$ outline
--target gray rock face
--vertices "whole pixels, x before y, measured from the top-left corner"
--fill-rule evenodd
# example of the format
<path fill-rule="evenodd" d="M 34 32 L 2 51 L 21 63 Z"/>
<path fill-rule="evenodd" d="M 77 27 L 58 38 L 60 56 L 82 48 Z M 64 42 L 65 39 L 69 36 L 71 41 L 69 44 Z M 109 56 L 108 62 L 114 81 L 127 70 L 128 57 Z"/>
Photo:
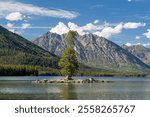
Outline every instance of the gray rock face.
<path fill-rule="evenodd" d="M 149 65 L 150 65 L 150 49 L 145 47 L 142 45 L 137 45 L 129 46 L 123 45 L 122 47 L 127 50 L 134 55 L 140 59 L 145 63 Z"/>
<path fill-rule="evenodd" d="M 140 70 L 148 70 L 149 68 L 148 66 L 141 61 L 136 57 L 126 50 L 114 43 L 102 37 L 97 36 L 92 34 L 87 34 L 82 36 L 77 34 L 76 33 L 74 40 L 75 45 L 74 48 L 79 61 L 84 64 L 91 67 L 106 69 L 119 70 L 131 71 L 131 70 L 135 71 Z M 61 56 L 62 52 L 63 52 L 65 47 L 66 47 L 66 39 L 65 41 L 66 34 L 60 35 L 48 32 L 44 35 L 34 40 L 33 42 L 46 50 L 50 51 L 50 52 L 55 54 L 59 56 Z"/>

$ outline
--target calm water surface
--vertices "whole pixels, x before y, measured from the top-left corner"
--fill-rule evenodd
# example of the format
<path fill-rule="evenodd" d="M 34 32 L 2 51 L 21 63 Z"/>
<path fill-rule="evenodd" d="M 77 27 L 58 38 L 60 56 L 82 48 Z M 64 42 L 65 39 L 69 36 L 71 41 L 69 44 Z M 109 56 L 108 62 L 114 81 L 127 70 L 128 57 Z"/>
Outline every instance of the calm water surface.
<path fill-rule="evenodd" d="M 32 99 L 36 99 L 41 100 L 39 99 L 50 100 L 70 99 L 87 100 L 120 100 L 118 99 L 125 100 L 150 100 L 150 78 L 141 78 L 143 77 L 137 78 L 117 77 L 94 77 L 92 78 L 99 79 L 109 81 L 115 81 L 113 82 L 107 83 L 103 83 L 83 84 L 60 84 L 62 83 L 54 84 L 36 84 L 32 83 L 32 80 L 43 79 L 58 79 L 62 77 L 43 76 L 37 77 L 30 76 L 32 77 L 0 77 L 0 99 L 27 99 L 31 100 Z M 84 79 L 89 77 L 74 77 L 74 79 Z"/>

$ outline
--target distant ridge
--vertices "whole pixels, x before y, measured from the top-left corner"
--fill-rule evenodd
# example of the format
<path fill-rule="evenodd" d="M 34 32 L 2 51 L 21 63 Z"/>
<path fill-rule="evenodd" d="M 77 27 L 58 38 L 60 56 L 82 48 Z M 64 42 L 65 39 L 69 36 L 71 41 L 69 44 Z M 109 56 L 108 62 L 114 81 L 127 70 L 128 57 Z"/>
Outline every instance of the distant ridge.
<path fill-rule="evenodd" d="M 122 47 L 137 57 L 145 63 L 149 65 L 150 65 L 150 48 L 147 48 L 142 45 L 137 45 L 129 46 L 123 45 Z"/>

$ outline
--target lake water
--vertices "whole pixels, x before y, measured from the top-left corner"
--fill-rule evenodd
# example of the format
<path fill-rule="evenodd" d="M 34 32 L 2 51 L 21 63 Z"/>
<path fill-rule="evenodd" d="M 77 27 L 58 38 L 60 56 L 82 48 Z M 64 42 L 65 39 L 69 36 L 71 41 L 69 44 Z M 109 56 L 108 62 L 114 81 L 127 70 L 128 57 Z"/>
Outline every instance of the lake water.
<path fill-rule="evenodd" d="M 83 84 L 63 84 L 59 83 L 55 84 L 36 84 L 32 83 L 32 80 L 43 79 L 58 79 L 63 77 L 59 77 L 45 76 L 36 77 L 30 76 L 32 77 L 0 77 L 0 99 L 16 99 L 23 100 L 21 99 L 30 100 L 67 100 L 69 99 L 74 100 L 72 99 L 79 100 L 150 100 L 150 78 L 144 78 L 140 77 L 136 78 L 118 77 L 94 77 L 92 78 L 99 79 L 109 81 L 115 81 L 113 82 L 107 83 L 103 83 Z M 74 77 L 74 79 L 84 79 L 89 77 Z"/>

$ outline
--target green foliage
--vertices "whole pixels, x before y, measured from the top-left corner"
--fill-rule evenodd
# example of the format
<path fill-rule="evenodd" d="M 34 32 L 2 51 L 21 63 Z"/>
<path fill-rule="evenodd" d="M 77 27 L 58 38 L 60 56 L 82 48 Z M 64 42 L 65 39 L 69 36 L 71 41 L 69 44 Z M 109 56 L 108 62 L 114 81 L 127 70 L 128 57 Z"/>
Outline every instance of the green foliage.
<path fill-rule="evenodd" d="M 79 70 L 79 72 L 75 75 L 82 76 L 98 76 L 113 77 L 117 76 L 120 77 L 144 77 L 148 76 L 148 73 L 144 73 L 130 72 L 121 72 L 110 70 L 100 69 L 96 68 L 92 68 L 80 65 Z"/>
<path fill-rule="evenodd" d="M 73 40 L 75 33 L 74 31 L 69 31 L 66 38 L 68 43 L 68 45 L 66 49 L 64 51 L 61 57 L 61 59 L 60 59 L 58 64 L 61 68 L 61 73 L 62 75 L 66 75 L 70 77 L 76 72 L 77 72 L 78 68 L 78 62 L 75 51 L 73 48 L 73 42 L 74 44 Z"/>
<path fill-rule="evenodd" d="M 66 38 L 68 45 L 73 46 L 74 46 L 74 42 L 73 39 L 76 33 L 77 32 L 73 31 L 70 30 L 67 35 Z"/>
<path fill-rule="evenodd" d="M 11 64 L 26 65 L 33 65 L 40 66 L 51 67 L 55 67 L 56 69 L 57 65 L 57 58 L 55 59 L 56 58 L 52 58 L 49 56 L 44 56 L 36 55 L 24 52 L 18 50 L 8 49 L 3 49 L 5 48 L 1 49 L 0 47 L 0 63 L 3 64 Z"/>
<path fill-rule="evenodd" d="M 31 75 L 38 76 L 38 71 L 36 67 L 32 66 L 18 65 L 10 65 L 6 64 L 8 65 L 2 64 L 0 64 L 0 76 L 30 76 Z"/>
<path fill-rule="evenodd" d="M 59 69 L 52 68 L 48 67 L 43 67 L 37 66 L 38 72 L 39 70 L 39 75 L 42 76 L 60 76 L 61 75 Z"/>
<path fill-rule="evenodd" d="M 78 69 L 78 63 L 76 55 L 74 49 L 70 46 L 68 46 L 64 51 L 64 53 L 62 55 L 60 60 L 58 64 L 62 69 L 61 70 L 61 74 L 64 75 L 72 76 Z"/>
<path fill-rule="evenodd" d="M 56 76 L 60 75 L 59 70 L 57 69 L 52 68 L 48 67 L 35 66 L 27 65 L 22 65 L 6 64 L 0 64 L 0 76 L 32 76 L 30 75 L 35 76 L 41 75 L 40 76 L 42 75 L 47 76 Z"/>

